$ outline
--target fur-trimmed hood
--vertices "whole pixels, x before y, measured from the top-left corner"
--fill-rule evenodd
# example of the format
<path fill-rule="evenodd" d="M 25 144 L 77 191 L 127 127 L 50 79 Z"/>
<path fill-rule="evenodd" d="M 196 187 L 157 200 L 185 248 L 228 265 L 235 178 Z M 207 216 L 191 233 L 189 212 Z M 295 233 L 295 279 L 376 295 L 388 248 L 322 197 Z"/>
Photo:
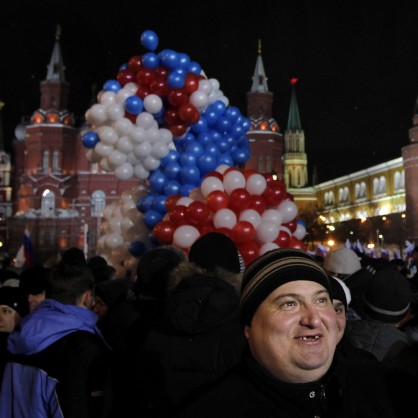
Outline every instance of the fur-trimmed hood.
<path fill-rule="evenodd" d="M 168 291 L 166 313 L 172 325 L 180 331 L 194 334 L 208 331 L 239 315 L 239 298 L 242 275 L 230 272 L 218 267 L 214 272 L 206 270 L 190 262 L 184 262 L 174 269 L 171 275 Z"/>

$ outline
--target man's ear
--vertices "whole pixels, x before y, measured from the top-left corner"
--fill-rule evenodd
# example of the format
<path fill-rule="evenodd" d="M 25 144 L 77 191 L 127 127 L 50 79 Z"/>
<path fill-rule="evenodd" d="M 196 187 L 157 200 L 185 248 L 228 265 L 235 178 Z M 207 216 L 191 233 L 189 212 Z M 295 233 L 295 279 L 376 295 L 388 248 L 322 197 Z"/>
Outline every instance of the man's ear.
<path fill-rule="evenodd" d="M 249 340 L 251 327 L 249 326 L 251 325 L 245 325 L 244 330 L 244 336 L 245 336 L 247 340 Z"/>
<path fill-rule="evenodd" d="M 93 292 L 89 290 L 85 292 L 84 292 L 82 296 L 81 295 L 80 305 L 85 308 L 90 310 L 93 305 L 94 299 Z"/>

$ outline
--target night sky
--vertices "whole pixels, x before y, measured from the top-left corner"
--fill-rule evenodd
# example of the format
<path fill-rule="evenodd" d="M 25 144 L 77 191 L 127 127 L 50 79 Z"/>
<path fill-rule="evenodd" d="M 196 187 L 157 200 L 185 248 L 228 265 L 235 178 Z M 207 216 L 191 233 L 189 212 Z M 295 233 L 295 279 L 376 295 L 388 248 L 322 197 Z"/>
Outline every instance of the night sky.
<path fill-rule="evenodd" d="M 270 91 L 274 93 L 273 114 L 284 133 L 287 124 L 290 96 L 289 78 L 298 77 L 297 94 L 302 125 L 305 135 L 310 175 L 316 165 L 320 183 L 401 156 L 401 148 L 409 143 L 408 131 L 411 127 L 418 91 L 418 2 L 414 0 L 376 0 L 302 1 L 258 0 L 250 7 L 237 0 L 185 1 L 92 0 L 78 1 L 42 0 L 38 2 L 17 0 L 9 4 L 3 2 L 0 13 L 0 98 L 6 105 L 2 111 L 6 148 L 9 147 L 22 114 L 29 115 L 39 107 L 39 82 L 45 78 L 54 42 L 57 23 L 62 26 L 61 47 L 70 89 L 69 108 L 81 121 L 92 100 L 92 89 L 97 93 L 105 81 L 115 78 L 119 67 L 133 56 L 146 52 L 140 43 L 141 32 L 150 28 L 160 36 L 157 52 L 167 48 L 186 53 L 201 65 L 207 76 L 218 80 L 222 91 L 233 105 L 246 115 L 246 96 L 251 87 L 256 60 L 258 39 L 262 40 L 262 55 Z"/>

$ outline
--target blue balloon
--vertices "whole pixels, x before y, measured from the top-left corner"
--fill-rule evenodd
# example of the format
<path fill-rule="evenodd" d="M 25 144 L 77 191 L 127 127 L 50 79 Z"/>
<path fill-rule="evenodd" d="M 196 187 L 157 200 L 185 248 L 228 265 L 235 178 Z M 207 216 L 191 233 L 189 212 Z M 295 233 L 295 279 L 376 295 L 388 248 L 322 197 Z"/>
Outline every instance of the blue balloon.
<path fill-rule="evenodd" d="M 216 120 L 215 125 L 216 129 L 221 133 L 226 133 L 230 130 L 232 125 L 229 119 L 225 116 L 221 116 Z"/>
<path fill-rule="evenodd" d="M 217 165 L 217 159 L 216 155 L 212 154 L 207 154 L 205 153 L 199 157 L 198 162 L 197 160 L 197 165 L 200 171 L 202 176 L 203 176 L 207 173 L 216 169 Z"/>
<path fill-rule="evenodd" d="M 211 143 L 204 146 L 204 155 L 211 155 L 215 157 L 217 157 L 220 153 L 220 152 L 216 143 Z"/>
<path fill-rule="evenodd" d="M 147 68 L 150 69 L 155 69 L 160 65 L 160 61 L 158 57 L 155 53 L 151 52 L 149 52 L 142 55 L 142 65 Z"/>
<path fill-rule="evenodd" d="M 232 124 L 236 122 L 237 121 L 239 116 L 240 116 L 240 112 L 238 108 L 233 106 L 231 106 L 227 108 L 225 112 L 225 115 L 229 120 Z"/>
<path fill-rule="evenodd" d="M 82 142 L 83 146 L 90 149 L 94 148 L 97 143 L 100 142 L 100 139 L 97 133 L 93 131 L 89 131 L 85 133 L 84 133 L 82 137 Z"/>
<path fill-rule="evenodd" d="M 189 69 L 191 62 L 190 58 L 187 54 L 183 53 L 178 53 L 178 58 L 179 60 L 178 67 L 183 69 L 187 71 L 186 72 L 190 71 Z"/>
<path fill-rule="evenodd" d="M 217 141 L 217 145 L 218 149 L 221 154 L 225 153 L 229 151 L 231 146 L 230 145 L 230 141 L 228 141 L 228 137 L 222 137 L 221 139 Z"/>
<path fill-rule="evenodd" d="M 144 213 L 151 209 L 151 206 L 153 202 L 155 196 L 151 194 L 148 195 L 141 198 L 136 202 L 136 206 L 139 212 Z"/>
<path fill-rule="evenodd" d="M 183 88 L 185 83 L 185 74 L 182 72 L 175 70 L 170 73 L 167 78 L 167 83 L 169 87 L 174 88 Z"/>
<path fill-rule="evenodd" d="M 169 49 L 168 49 L 161 51 L 159 54 L 161 61 L 162 65 L 166 67 L 167 69 L 172 70 L 176 69 L 178 67 L 179 63 L 179 56 L 177 52 L 173 50 Z"/>
<path fill-rule="evenodd" d="M 129 246 L 128 249 L 129 253 L 133 256 L 135 257 L 139 257 L 143 255 L 145 253 L 146 249 L 146 247 L 144 243 L 140 241 L 132 241 Z"/>
<path fill-rule="evenodd" d="M 202 70 L 200 64 L 194 61 L 190 62 L 188 70 L 188 71 L 197 75 L 200 75 Z"/>
<path fill-rule="evenodd" d="M 158 44 L 159 40 L 157 35 L 154 31 L 150 30 L 145 30 L 141 35 L 140 42 L 141 40 L 141 45 L 145 48 L 151 51 L 154 51 L 158 46 Z"/>
<path fill-rule="evenodd" d="M 191 131 L 197 134 L 199 134 L 208 130 L 208 125 L 205 119 L 201 117 L 197 123 L 190 126 Z"/>
<path fill-rule="evenodd" d="M 191 184 L 185 184 L 181 186 L 180 191 L 180 195 L 183 196 L 188 197 L 191 191 L 196 188 L 196 186 Z"/>
<path fill-rule="evenodd" d="M 191 153 L 186 153 L 185 151 L 180 157 L 180 162 L 182 166 L 195 165 L 196 165 L 196 161 L 197 159 L 196 155 L 195 155 Z"/>
<path fill-rule="evenodd" d="M 178 161 L 180 155 L 179 154 L 177 150 L 171 149 L 170 149 L 167 155 L 162 159 L 161 160 L 161 165 L 164 166 L 168 165 L 169 163 Z"/>
<path fill-rule="evenodd" d="M 218 165 L 225 164 L 229 166 L 233 166 L 234 164 L 232 163 L 234 163 L 233 159 L 229 153 L 224 153 L 226 154 L 222 154 L 218 159 Z"/>
<path fill-rule="evenodd" d="M 151 210 L 146 211 L 143 217 L 143 220 L 145 224 L 148 228 L 152 228 L 159 222 L 163 219 L 163 214 L 160 213 L 154 210 L 150 209 Z"/>
<path fill-rule="evenodd" d="M 204 150 L 203 146 L 198 142 L 196 141 L 192 141 L 194 142 L 190 142 L 185 149 L 185 152 L 194 155 L 196 158 L 203 154 Z"/>
<path fill-rule="evenodd" d="M 116 80 L 109 80 L 104 83 L 103 88 L 104 91 L 111 91 L 115 93 L 117 93 L 122 87 L 120 83 Z"/>
<path fill-rule="evenodd" d="M 179 194 L 181 186 L 179 182 L 172 180 L 171 182 L 170 180 L 164 188 L 164 192 L 166 196 L 169 196 L 175 194 Z"/>
<path fill-rule="evenodd" d="M 125 70 L 129 68 L 129 64 L 127 63 L 122 64 L 119 68 L 119 72 L 121 70 Z"/>
<path fill-rule="evenodd" d="M 157 193 L 161 193 L 168 182 L 168 180 L 166 176 L 160 170 L 156 170 L 149 176 L 149 180 L 150 186 L 153 191 Z"/>
<path fill-rule="evenodd" d="M 177 161 L 173 161 L 168 164 L 164 167 L 162 169 L 167 178 L 171 180 L 177 180 L 181 171 L 181 167 L 179 163 Z"/>
<path fill-rule="evenodd" d="M 238 148 L 232 152 L 232 155 L 234 160 L 236 164 L 243 164 L 248 160 L 250 156 L 250 152 L 248 148 Z"/>
<path fill-rule="evenodd" d="M 191 184 L 195 185 L 199 184 L 199 183 L 201 179 L 201 175 L 198 167 L 194 165 L 190 165 L 183 167 L 181 170 L 181 174 L 182 184 Z"/>
<path fill-rule="evenodd" d="M 125 103 L 125 107 L 126 111 L 133 115 L 137 115 L 142 112 L 144 107 L 143 102 L 141 98 L 137 96 L 131 96 L 126 99 Z"/>
<path fill-rule="evenodd" d="M 166 195 L 158 195 L 160 196 L 156 196 L 151 206 L 151 209 L 156 211 L 164 215 L 167 213 L 165 206 L 165 204 L 167 197 Z"/>

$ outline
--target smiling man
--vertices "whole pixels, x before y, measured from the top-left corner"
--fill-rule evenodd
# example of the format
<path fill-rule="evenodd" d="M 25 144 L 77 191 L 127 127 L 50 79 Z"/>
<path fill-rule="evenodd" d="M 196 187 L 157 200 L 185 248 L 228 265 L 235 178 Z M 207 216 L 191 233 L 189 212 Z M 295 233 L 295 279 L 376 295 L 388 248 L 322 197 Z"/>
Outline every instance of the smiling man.
<path fill-rule="evenodd" d="M 330 281 L 326 273 L 312 257 L 303 251 L 291 249 L 276 249 L 268 252 L 254 260 L 244 272 L 241 293 L 241 314 L 244 334 L 248 343 L 240 365 L 221 382 L 209 390 L 183 411 L 180 417 L 211 417 L 224 418 L 261 417 L 265 418 L 332 417 L 417 417 L 418 409 L 414 397 L 418 387 L 418 382 L 413 377 L 382 365 L 376 361 L 362 362 L 339 355 L 336 347 L 342 336 L 333 304 Z"/>

